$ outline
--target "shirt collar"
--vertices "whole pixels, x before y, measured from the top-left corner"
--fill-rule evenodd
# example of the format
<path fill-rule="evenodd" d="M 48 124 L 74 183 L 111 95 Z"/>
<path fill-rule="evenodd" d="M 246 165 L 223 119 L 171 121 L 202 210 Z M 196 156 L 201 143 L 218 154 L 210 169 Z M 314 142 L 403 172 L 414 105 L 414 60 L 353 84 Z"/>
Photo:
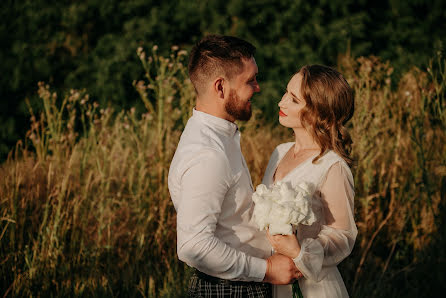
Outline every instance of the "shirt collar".
<path fill-rule="evenodd" d="M 204 112 L 198 111 L 194 108 L 193 111 L 193 116 L 198 118 L 206 125 L 218 130 L 218 131 L 223 133 L 226 135 L 233 137 L 238 130 L 238 126 L 234 123 L 229 121 L 222 118 L 217 117 Z"/>

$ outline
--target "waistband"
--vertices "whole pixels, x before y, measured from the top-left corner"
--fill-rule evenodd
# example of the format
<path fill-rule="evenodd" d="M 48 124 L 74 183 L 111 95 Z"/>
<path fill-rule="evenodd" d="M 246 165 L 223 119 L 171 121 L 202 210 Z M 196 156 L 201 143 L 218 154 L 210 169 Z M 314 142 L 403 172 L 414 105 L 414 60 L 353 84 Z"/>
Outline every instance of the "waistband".
<path fill-rule="evenodd" d="M 246 285 L 257 284 L 261 284 L 263 283 L 251 281 L 235 281 L 223 279 L 216 277 L 208 275 L 196 269 L 195 270 L 195 274 L 198 278 L 211 283 L 214 284 L 219 284 L 238 285 Z"/>

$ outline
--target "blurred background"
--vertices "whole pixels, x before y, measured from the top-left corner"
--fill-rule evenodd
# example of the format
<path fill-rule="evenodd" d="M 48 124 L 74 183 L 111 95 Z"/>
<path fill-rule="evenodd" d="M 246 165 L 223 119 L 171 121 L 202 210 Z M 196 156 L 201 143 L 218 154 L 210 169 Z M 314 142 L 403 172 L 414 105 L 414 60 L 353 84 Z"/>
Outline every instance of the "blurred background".
<path fill-rule="evenodd" d="M 277 104 L 290 78 L 301 65 L 319 63 L 339 68 L 355 91 L 355 114 L 349 126 L 353 141 L 356 217 L 359 233 L 353 253 L 339 266 L 351 297 L 436 297 L 445 292 L 446 240 L 445 218 L 446 168 L 446 59 L 446 2 L 441 0 L 377 1 L 289 1 L 236 0 L 214 1 L 89 0 L 85 1 L 2 0 L 0 4 L 0 71 L 0 296 L 65 296 L 184 297 L 190 269 L 176 259 L 175 213 L 167 189 L 168 168 L 180 135 L 194 105 L 194 92 L 187 75 L 187 57 L 192 45 L 209 33 L 235 35 L 255 44 L 261 92 L 253 97 L 255 109 L 253 119 L 239 125 L 243 133 L 242 149 L 250 167 L 254 185 L 259 184 L 271 153 L 276 145 L 292 139 L 292 133 L 277 124 Z"/>
<path fill-rule="evenodd" d="M 17 140 L 22 137 L 29 125 L 29 112 L 25 101 L 27 97 L 33 107 L 41 108 L 37 99 L 37 82 L 43 81 L 48 83 L 59 92 L 72 88 L 86 88 L 89 94 L 103 106 L 126 108 L 134 106 L 139 110 L 143 107 L 131 82 L 141 77 L 143 70 L 135 51 L 140 46 L 148 48 L 158 44 L 160 53 L 166 54 L 174 44 L 186 50 L 206 34 L 214 33 L 234 35 L 248 40 L 257 47 L 256 59 L 260 70 L 259 81 L 263 90 L 255 99 L 255 104 L 271 117 L 289 78 L 301 65 L 315 63 L 337 66 L 339 55 L 348 53 L 353 57 L 374 55 L 391 62 L 396 77 L 413 66 L 426 68 L 430 59 L 438 52 L 444 52 L 446 39 L 446 4 L 442 0 L 378 1 L 365 0 L 345 1 L 252 1 L 248 0 L 202 1 L 179 0 L 167 1 L 135 0 L 131 1 L 97 0 L 80 1 L 3 0 L 1 4 L 0 51 L 1 62 L 0 93 L 1 100 L 0 115 L 0 159 L 4 159 Z"/>

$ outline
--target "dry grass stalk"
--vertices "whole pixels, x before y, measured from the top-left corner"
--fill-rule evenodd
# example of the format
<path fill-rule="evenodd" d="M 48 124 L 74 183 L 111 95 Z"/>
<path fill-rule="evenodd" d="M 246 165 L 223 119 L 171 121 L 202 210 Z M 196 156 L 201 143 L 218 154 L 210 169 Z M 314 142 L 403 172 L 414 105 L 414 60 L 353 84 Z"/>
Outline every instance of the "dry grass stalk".
<path fill-rule="evenodd" d="M 24 143 L 20 142 L 9 158 L 0 168 L 0 281 L 3 295 L 25 296 L 36 295 L 117 295 L 139 295 L 145 297 L 176 297 L 184 292 L 188 269 L 176 259 L 175 213 L 167 190 L 168 167 L 182 130 L 191 113 L 194 100 L 193 90 L 183 63 L 184 53 L 175 48 L 169 57 L 160 57 L 154 48 L 149 58 L 141 48 L 137 51 L 146 72 L 146 79 L 133 82 L 147 109 L 147 113 L 140 115 L 134 110 L 118 112 L 108 109 L 100 109 L 96 103 L 91 103 L 84 91 L 73 90 L 57 104 L 57 97 L 44 83 L 38 86 L 45 109 L 40 115 L 31 114 L 31 128 Z M 446 175 L 445 104 L 444 98 L 445 68 L 431 67 L 427 73 L 415 68 L 402 77 L 396 87 L 392 87 L 392 67 L 375 57 L 354 59 L 341 56 L 340 67 L 356 92 L 356 111 L 350 128 L 354 141 L 353 153 L 357 163 L 354 169 L 356 189 L 356 217 L 359 235 L 353 255 L 342 264 L 342 272 L 353 296 L 381 295 L 385 289 L 382 285 L 414 267 L 423 249 L 429 246 L 438 228 L 438 215 L 442 207 L 441 190 Z M 240 124 L 243 151 L 250 168 L 254 186 L 260 183 L 269 157 L 276 145 L 292 140 L 291 132 L 281 127 L 272 127 L 259 118 L 260 114 L 257 110 L 251 122 Z"/>

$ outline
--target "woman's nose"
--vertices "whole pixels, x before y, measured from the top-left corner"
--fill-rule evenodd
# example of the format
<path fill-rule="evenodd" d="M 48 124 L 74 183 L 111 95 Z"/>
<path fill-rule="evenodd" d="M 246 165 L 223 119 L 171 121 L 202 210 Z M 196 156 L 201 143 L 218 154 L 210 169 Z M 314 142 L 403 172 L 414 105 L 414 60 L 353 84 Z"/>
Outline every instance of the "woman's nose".
<path fill-rule="evenodd" d="M 281 99 L 278 104 L 278 106 L 282 108 L 283 106 L 284 108 L 285 100 L 285 94 Z"/>

